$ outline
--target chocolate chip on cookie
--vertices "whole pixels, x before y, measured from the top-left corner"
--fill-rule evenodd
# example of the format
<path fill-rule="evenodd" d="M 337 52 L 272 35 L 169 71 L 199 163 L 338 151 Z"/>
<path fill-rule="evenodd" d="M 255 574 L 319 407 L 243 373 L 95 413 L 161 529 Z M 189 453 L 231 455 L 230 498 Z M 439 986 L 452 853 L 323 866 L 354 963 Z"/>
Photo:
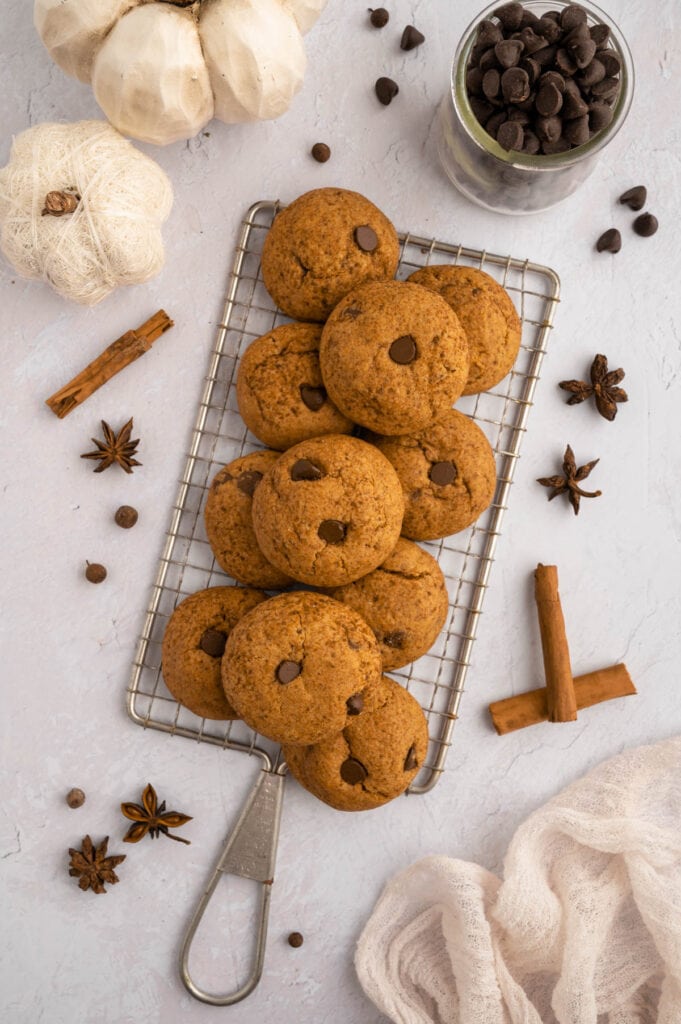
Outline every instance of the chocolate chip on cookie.
<path fill-rule="evenodd" d="M 291 481 L 313 481 L 320 480 L 325 474 L 323 470 L 316 464 L 308 459 L 298 459 L 292 466 L 290 472 Z"/>
<path fill-rule="evenodd" d="M 340 765 L 340 775 L 344 782 L 354 786 L 363 783 L 366 779 L 368 775 L 367 769 L 355 758 L 349 757 Z"/>
<path fill-rule="evenodd" d="M 224 652 L 227 636 L 224 631 L 210 628 L 205 630 L 200 639 L 199 645 L 202 650 L 211 657 L 216 658 L 221 658 Z"/>

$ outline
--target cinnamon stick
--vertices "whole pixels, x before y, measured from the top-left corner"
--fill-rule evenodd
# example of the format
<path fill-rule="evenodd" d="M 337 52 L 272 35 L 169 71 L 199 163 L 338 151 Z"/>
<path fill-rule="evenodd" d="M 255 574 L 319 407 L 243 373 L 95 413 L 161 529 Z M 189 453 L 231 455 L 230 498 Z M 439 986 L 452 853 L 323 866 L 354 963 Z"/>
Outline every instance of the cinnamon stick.
<path fill-rule="evenodd" d="M 173 322 L 162 309 L 136 329 L 128 331 L 110 345 L 93 361 L 66 385 L 46 400 L 46 404 L 59 418 L 63 418 L 119 372 L 146 352 L 160 336 L 173 326 Z"/>
<path fill-rule="evenodd" d="M 495 702 L 488 706 L 496 732 L 501 735 L 548 720 L 549 715 L 547 689 L 544 687 Z M 581 710 L 605 701 L 636 694 L 636 689 L 624 664 L 620 663 L 610 667 L 585 674 L 574 678 L 573 683 L 577 708 Z"/>
<path fill-rule="evenodd" d="M 537 605 L 546 683 L 546 694 L 549 722 L 560 722 L 573 721 L 577 719 L 577 708 L 565 624 L 559 597 L 557 567 L 552 565 L 545 566 L 540 563 L 535 572 L 535 600 Z"/>

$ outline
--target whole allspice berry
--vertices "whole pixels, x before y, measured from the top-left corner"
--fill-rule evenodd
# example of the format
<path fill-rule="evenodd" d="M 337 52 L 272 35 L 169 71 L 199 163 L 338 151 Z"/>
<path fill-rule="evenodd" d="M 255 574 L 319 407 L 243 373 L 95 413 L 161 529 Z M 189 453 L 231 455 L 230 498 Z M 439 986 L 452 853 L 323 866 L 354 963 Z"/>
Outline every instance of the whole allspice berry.
<path fill-rule="evenodd" d="M 324 163 L 328 161 L 331 155 L 330 147 L 327 144 L 318 142 L 314 144 L 311 150 L 311 155 L 317 162 Z"/>
<path fill-rule="evenodd" d="M 289 945 L 294 948 L 298 948 L 302 946 L 304 941 L 302 933 L 297 932 L 293 932 L 289 934 L 287 941 Z"/>
<path fill-rule="evenodd" d="M 86 562 L 85 577 L 89 582 L 97 584 L 102 582 L 107 577 L 107 571 L 105 567 L 98 563 L 94 563 Z"/>
<path fill-rule="evenodd" d="M 69 807 L 74 809 L 82 806 L 85 801 L 85 793 L 79 788 L 72 788 L 68 793 L 66 797 L 66 801 Z"/>
<path fill-rule="evenodd" d="M 120 527 L 126 529 L 132 528 L 138 522 L 138 512 L 134 507 L 127 505 L 122 505 L 117 510 L 114 516 L 115 523 Z"/>

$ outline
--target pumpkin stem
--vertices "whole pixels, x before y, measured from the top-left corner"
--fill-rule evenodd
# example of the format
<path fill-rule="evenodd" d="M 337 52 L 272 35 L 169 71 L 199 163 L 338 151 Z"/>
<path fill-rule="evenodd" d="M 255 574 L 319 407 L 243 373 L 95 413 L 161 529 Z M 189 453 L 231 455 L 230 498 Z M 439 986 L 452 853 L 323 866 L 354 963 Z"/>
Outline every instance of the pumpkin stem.
<path fill-rule="evenodd" d="M 48 215 L 59 217 L 64 215 L 73 213 L 76 209 L 81 197 L 76 192 L 55 190 L 47 193 L 44 201 L 45 205 L 42 211 L 43 216 Z"/>

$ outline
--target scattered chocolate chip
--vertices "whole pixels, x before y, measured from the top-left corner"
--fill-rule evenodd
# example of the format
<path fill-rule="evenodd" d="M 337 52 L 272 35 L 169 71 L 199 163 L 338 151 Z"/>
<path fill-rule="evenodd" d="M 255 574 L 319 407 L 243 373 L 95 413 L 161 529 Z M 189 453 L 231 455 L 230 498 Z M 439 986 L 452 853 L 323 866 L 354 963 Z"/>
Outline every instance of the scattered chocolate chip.
<path fill-rule="evenodd" d="M 324 163 L 328 161 L 331 155 L 330 147 L 327 144 L 318 142 L 313 145 L 311 151 L 311 155 L 317 162 Z"/>
<path fill-rule="evenodd" d="M 571 145 L 564 136 L 561 136 L 553 140 L 543 140 L 541 143 L 541 150 L 544 155 L 557 155 L 568 151 L 571 147 Z"/>
<path fill-rule="evenodd" d="M 403 770 L 406 771 L 411 771 L 418 767 L 418 763 L 415 751 L 415 747 L 412 745 L 409 749 L 405 758 Z"/>
<path fill-rule="evenodd" d="M 375 88 L 376 96 L 383 105 L 389 105 L 393 99 L 399 92 L 399 88 L 396 82 L 387 77 L 379 77 L 375 84 Z"/>
<path fill-rule="evenodd" d="M 563 105 L 562 114 L 567 119 L 571 119 L 582 116 L 589 112 L 589 106 L 583 98 L 578 86 L 574 80 L 568 79 L 565 83 L 563 98 Z"/>
<path fill-rule="evenodd" d="M 544 37 L 549 44 L 554 44 L 562 37 L 563 31 L 557 20 L 544 16 L 539 21 L 537 27 L 538 34 Z"/>
<path fill-rule="evenodd" d="M 293 932 L 289 934 L 287 941 L 289 945 L 293 948 L 298 948 L 302 946 L 304 941 L 303 935 L 298 932 Z"/>
<path fill-rule="evenodd" d="M 123 505 L 118 508 L 114 516 L 115 523 L 120 527 L 126 529 L 132 528 L 138 522 L 138 512 L 133 506 Z"/>
<path fill-rule="evenodd" d="M 490 117 L 494 112 L 494 108 L 486 101 L 474 96 L 469 97 L 469 102 L 475 116 L 481 125 L 485 126 Z"/>
<path fill-rule="evenodd" d="M 498 62 L 503 68 L 508 69 L 517 66 L 520 60 L 524 50 L 523 44 L 520 40 L 514 39 L 507 39 L 496 44 L 494 48 L 494 53 Z"/>
<path fill-rule="evenodd" d="M 262 479 L 263 475 L 262 472 L 255 470 L 245 470 L 238 475 L 237 482 L 237 488 L 247 496 L 252 497 L 256 488 Z"/>
<path fill-rule="evenodd" d="M 290 660 L 283 660 L 277 667 L 275 674 L 278 681 L 282 684 L 287 684 L 291 682 L 301 674 L 302 668 L 301 664 Z"/>
<path fill-rule="evenodd" d="M 529 78 L 526 71 L 518 67 L 513 67 L 504 71 L 501 77 L 501 86 L 505 102 L 511 104 L 517 104 L 528 98 L 530 94 L 530 89 Z"/>
<path fill-rule="evenodd" d="M 589 37 L 585 40 L 579 41 L 569 46 L 569 51 L 578 69 L 585 69 L 593 60 L 596 54 L 596 45 Z"/>
<path fill-rule="evenodd" d="M 364 705 L 364 700 L 361 693 L 358 693 L 351 696 L 346 702 L 347 711 L 348 715 L 353 716 L 359 715 L 363 709 Z"/>
<path fill-rule="evenodd" d="M 658 229 L 658 221 L 656 217 L 649 213 L 645 213 L 638 216 L 633 223 L 633 228 L 636 233 L 643 237 L 649 237 L 655 234 Z"/>
<path fill-rule="evenodd" d="M 486 131 L 493 137 L 497 138 L 500 127 L 504 124 L 507 119 L 507 115 L 505 110 L 501 110 L 491 116 L 485 126 Z"/>
<path fill-rule="evenodd" d="M 480 59 L 479 68 L 484 73 L 488 70 L 496 68 L 498 69 L 499 65 L 494 48 L 490 48 L 485 51 Z"/>
<path fill-rule="evenodd" d="M 399 337 L 390 345 L 389 351 L 389 355 L 392 361 L 400 365 L 407 365 L 413 363 L 417 356 L 417 348 L 415 340 L 412 335 L 407 334 Z"/>
<path fill-rule="evenodd" d="M 320 467 L 308 459 L 298 459 L 292 466 L 290 472 L 290 477 L 292 481 L 315 481 L 320 479 L 326 475 Z"/>
<path fill-rule="evenodd" d="M 473 67 L 468 70 L 466 76 L 466 84 L 469 94 L 479 95 L 482 91 L 482 84 L 484 76 L 482 70 L 478 67 Z"/>
<path fill-rule="evenodd" d="M 459 474 L 456 465 L 451 461 L 439 461 L 431 464 L 428 474 L 430 480 L 435 484 L 439 486 L 445 486 L 454 482 Z"/>
<path fill-rule="evenodd" d="M 541 73 L 541 68 L 538 62 L 533 58 L 528 57 L 521 60 L 521 61 L 519 66 L 528 74 L 530 85 L 534 85 L 537 81 Z"/>
<path fill-rule="evenodd" d="M 425 41 L 425 36 L 412 25 L 407 25 L 403 32 L 400 43 L 400 48 L 405 51 L 409 51 L 417 47 Z"/>
<path fill-rule="evenodd" d="M 97 584 L 102 582 L 107 577 L 107 571 L 105 567 L 98 563 L 92 563 L 86 562 L 85 577 L 89 582 Z"/>
<path fill-rule="evenodd" d="M 556 68 L 565 76 L 570 77 L 576 73 L 577 69 L 577 64 L 568 51 L 564 48 L 558 48 L 556 55 Z"/>
<path fill-rule="evenodd" d="M 343 781 L 350 785 L 356 785 L 364 782 L 368 776 L 368 772 L 362 763 L 353 757 L 349 757 L 340 765 L 340 774 Z"/>
<path fill-rule="evenodd" d="M 199 648 L 212 658 L 220 658 L 223 656 L 227 639 L 227 635 L 223 631 L 211 628 L 207 628 L 203 633 L 199 642 Z"/>
<path fill-rule="evenodd" d="M 529 130 L 525 130 L 524 135 L 524 140 L 522 152 L 531 155 L 535 155 L 540 152 L 541 145 L 540 141 L 534 132 Z"/>
<path fill-rule="evenodd" d="M 347 529 L 343 522 L 336 520 L 323 520 L 318 529 L 318 536 L 328 543 L 335 544 L 339 544 L 343 542 L 345 538 Z"/>
<path fill-rule="evenodd" d="M 547 41 L 545 38 L 536 34 L 532 27 L 526 26 L 520 32 L 519 38 L 523 45 L 525 54 L 531 56 L 546 47 Z"/>
<path fill-rule="evenodd" d="M 370 9 L 370 21 L 372 25 L 377 28 L 382 28 L 389 22 L 389 12 L 383 7 L 375 9 Z"/>
<path fill-rule="evenodd" d="M 386 646 L 392 649 L 402 649 L 406 637 L 406 633 L 400 629 L 384 634 L 382 638 L 382 643 Z"/>
<path fill-rule="evenodd" d="M 627 206 L 634 211 L 638 211 L 642 209 L 645 204 L 647 197 L 647 190 L 645 186 L 639 185 L 625 191 L 619 198 L 619 203 Z"/>
<path fill-rule="evenodd" d="M 509 2 L 495 9 L 494 13 L 506 31 L 511 32 L 518 30 L 520 28 L 524 11 L 522 4 L 518 2 Z"/>
<path fill-rule="evenodd" d="M 353 236 L 356 244 L 363 252 L 373 253 L 378 247 L 378 236 L 372 227 L 368 225 L 360 225 L 355 228 Z"/>
<path fill-rule="evenodd" d="M 301 385 L 299 389 L 302 402 L 311 411 L 315 412 L 319 411 L 325 403 L 327 396 L 326 390 L 321 386 Z"/>
<path fill-rule="evenodd" d="M 533 59 L 542 67 L 549 65 L 554 63 L 557 50 L 557 46 L 549 46 L 537 51 L 533 53 Z"/>
<path fill-rule="evenodd" d="M 520 29 L 529 27 L 536 31 L 540 21 L 540 17 L 528 9 L 524 9 L 521 21 Z"/>
<path fill-rule="evenodd" d="M 551 82 L 542 85 L 538 91 L 535 103 L 535 108 L 539 114 L 546 117 L 550 117 L 559 113 L 563 105 L 563 97 L 562 93 L 557 86 Z"/>
<path fill-rule="evenodd" d="M 560 24 L 564 31 L 568 31 L 575 28 L 581 24 L 586 24 L 587 18 L 587 14 L 584 8 L 576 4 L 571 4 L 564 8 L 560 15 Z"/>
<path fill-rule="evenodd" d="M 504 120 L 496 133 L 496 140 L 503 149 L 507 151 L 520 151 L 524 144 L 524 130 L 522 125 L 516 121 L 505 120 L 506 116 L 504 112 L 503 116 Z"/>
<path fill-rule="evenodd" d="M 84 803 L 86 798 L 84 792 L 79 788 L 73 788 L 66 794 L 66 801 L 69 807 L 73 809 L 81 807 Z"/>
<path fill-rule="evenodd" d="M 606 251 L 614 254 L 620 251 L 621 247 L 621 235 L 619 230 L 612 228 L 604 232 L 597 241 L 596 248 L 598 252 Z"/>

